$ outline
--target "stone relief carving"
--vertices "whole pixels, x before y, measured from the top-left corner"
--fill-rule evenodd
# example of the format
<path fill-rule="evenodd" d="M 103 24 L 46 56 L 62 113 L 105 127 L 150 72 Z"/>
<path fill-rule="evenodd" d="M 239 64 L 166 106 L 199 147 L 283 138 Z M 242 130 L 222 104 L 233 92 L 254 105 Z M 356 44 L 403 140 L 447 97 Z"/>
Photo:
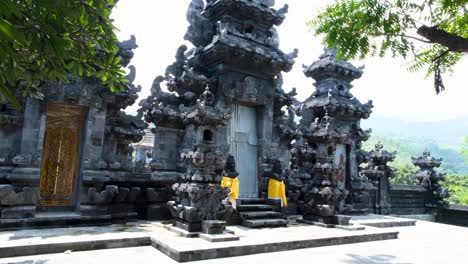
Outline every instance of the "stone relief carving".
<path fill-rule="evenodd" d="M 30 187 L 22 187 L 20 192 L 15 191 L 15 186 L 7 184 L 5 185 L 0 185 L 0 205 L 8 206 L 25 205 L 35 205 L 37 201 L 38 197 L 38 188 Z"/>

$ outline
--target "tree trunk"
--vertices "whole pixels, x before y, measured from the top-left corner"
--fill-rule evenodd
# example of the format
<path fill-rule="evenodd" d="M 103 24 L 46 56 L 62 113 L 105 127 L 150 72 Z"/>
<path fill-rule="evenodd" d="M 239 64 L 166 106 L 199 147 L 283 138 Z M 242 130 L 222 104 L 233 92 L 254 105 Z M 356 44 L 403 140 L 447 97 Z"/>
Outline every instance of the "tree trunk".
<path fill-rule="evenodd" d="M 453 52 L 468 52 L 468 39 L 445 31 L 437 28 L 439 26 L 435 26 L 429 27 L 424 25 L 419 27 L 416 33 L 427 39 L 430 43 L 439 44 L 446 47 Z"/>

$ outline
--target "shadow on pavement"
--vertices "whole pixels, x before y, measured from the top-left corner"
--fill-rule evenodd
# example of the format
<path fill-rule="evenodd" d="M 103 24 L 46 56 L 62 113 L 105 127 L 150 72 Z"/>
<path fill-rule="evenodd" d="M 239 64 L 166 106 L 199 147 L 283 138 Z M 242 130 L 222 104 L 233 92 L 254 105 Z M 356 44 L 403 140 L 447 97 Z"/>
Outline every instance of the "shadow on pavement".
<path fill-rule="evenodd" d="M 348 254 L 346 255 L 350 258 L 346 260 L 345 259 L 345 263 L 354 264 L 415 264 L 417 263 L 404 262 L 400 262 L 397 258 L 396 256 L 390 255 L 384 255 L 382 254 L 367 256 L 352 254 Z"/>

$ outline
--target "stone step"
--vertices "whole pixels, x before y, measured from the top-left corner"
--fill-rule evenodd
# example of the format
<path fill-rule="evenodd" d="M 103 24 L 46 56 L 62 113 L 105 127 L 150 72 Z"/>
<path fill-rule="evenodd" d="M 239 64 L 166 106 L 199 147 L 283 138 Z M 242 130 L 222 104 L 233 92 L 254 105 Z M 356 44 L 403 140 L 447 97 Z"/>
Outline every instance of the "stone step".
<path fill-rule="evenodd" d="M 273 206 L 269 205 L 261 204 L 250 204 L 244 205 L 240 204 L 242 205 L 237 205 L 237 211 L 239 212 L 243 212 L 250 211 L 248 212 L 257 211 L 273 211 Z"/>
<path fill-rule="evenodd" d="M 241 218 L 246 220 L 251 219 L 266 219 L 281 218 L 282 214 L 278 212 L 270 211 L 255 211 L 251 212 L 244 212 L 240 213 L 240 216 Z"/>
<path fill-rule="evenodd" d="M 240 198 L 236 200 L 236 204 L 239 205 L 256 204 L 267 204 L 268 200 L 267 199 L 259 198 Z"/>
<path fill-rule="evenodd" d="M 248 220 L 243 220 L 242 225 L 246 227 L 252 228 L 269 227 L 282 227 L 287 226 L 288 221 L 283 219 L 252 219 Z"/>
<path fill-rule="evenodd" d="M 49 214 L 45 213 L 36 215 L 39 217 L 16 219 L 0 219 L 0 231 L 11 230 L 21 230 L 25 229 L 46 228 L 55 228 L 75 226 L 93 226 L 112 225 L 112 219 L 111 215 L 91 216 L 84 216 L 77 214 L 71 213 L 63 214 L 51 213 Z"/>

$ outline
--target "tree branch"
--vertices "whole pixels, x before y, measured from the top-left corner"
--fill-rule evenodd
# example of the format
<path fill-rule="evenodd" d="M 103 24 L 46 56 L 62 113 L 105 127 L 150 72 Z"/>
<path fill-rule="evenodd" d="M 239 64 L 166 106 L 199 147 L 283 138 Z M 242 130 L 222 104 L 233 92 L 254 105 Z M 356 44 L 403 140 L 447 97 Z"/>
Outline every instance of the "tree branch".
<path fill-rule="evenodd" d="M 448 49 L 446 50 L 436 57 L 432 59 L 432 62 L 436 62 L 438 61 L 443 57 L 449 52 L 451 51 Z"/>
<path fill-rule="evenodd" d="M 411 36 L 403 34 L 395 34 L 390 36 L 395 37 L 400 37 L 413 39 L 418 41 L 430 44 L 433 43 L 429 41 L 424 39 L 413 36 Z M 380 37 L 388 36 L 389 35 L 385 33 L 377 33 L 379 34 L 374 34 L 371 36 Z"/>
<path fill-rule="evenodd" d="M 396 35 L 398 36 L 412 39 L 425 43 L 431 43 L 430 41 L 416 37 L 412 36 L 404 35 Z"/>
<path fill-rule="evenodd" d="M 439 29 L 437 25 L 430 27 L 423 25 L 417 29 L 417 34 L 427 39 L 429 43 L 438 44 L 447 47 L 449 51 L 456 52 L 468 52 L 468 38 L 465 38 L 452 33 L 449 33 L 443 30 Z"/>

